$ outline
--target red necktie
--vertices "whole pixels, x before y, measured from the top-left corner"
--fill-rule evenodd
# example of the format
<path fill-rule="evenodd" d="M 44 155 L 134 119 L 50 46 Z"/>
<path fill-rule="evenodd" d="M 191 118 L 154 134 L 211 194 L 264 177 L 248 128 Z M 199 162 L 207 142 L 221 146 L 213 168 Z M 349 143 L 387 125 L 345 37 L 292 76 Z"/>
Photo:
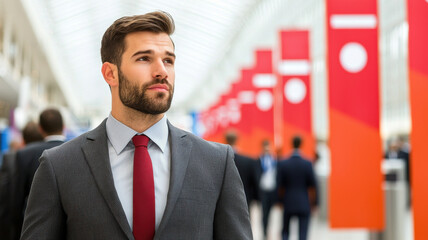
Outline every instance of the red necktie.
<path fill-rule="evenodd" d="M 155 201 L 154 182 L 152 164 L 147 147 L 149 139 L 146 135 L 135 135 L 132 139 L 135 147 L 134 160 L 133 187 L 133 233 L 136 240 L 152 240 L 155 232 Z"/>

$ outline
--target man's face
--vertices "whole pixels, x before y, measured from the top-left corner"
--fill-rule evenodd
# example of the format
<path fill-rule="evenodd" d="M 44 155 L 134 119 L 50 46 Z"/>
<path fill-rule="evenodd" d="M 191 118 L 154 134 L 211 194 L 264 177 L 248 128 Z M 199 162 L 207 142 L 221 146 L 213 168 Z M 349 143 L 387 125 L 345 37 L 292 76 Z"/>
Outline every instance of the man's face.
<path fill-rule="evenodd" d="M 171 39 L 167 34 L 163 33 L 140 32 L 136 32 L 127 35 L 125 38 L 125 50 L 122 56 L 121 65 L 118 69 L 119 85 L 119 97 L 123 104 L 128 107 L 146 114 L 156 115 L 166 112 L 170 107 L 173 95 L 175 75 L 174 64 L 175 60 L 174 49 Z"/>

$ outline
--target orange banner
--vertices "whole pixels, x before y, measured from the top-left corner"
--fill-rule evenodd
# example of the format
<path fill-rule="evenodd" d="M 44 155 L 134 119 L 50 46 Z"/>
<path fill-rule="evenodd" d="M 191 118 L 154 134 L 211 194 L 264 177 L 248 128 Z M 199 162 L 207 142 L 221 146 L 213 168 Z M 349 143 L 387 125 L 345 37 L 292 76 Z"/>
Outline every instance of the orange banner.
<path fill-rule="evenodd" d="M 327 34 L 329 93 L 330 131 L 329 145 L 331 152 L 331 165 L 329 197 L 329 210 L 331 228 L 368 228 L 374 230 L 380 230 L 384 228 L 384 198 L 382 188 L 381 160 L 382 160 L 381 142 L 379 130 L 379 88 L 378 31 L 377 0 L 326 0 L 327 16 Z"/>
<path fill-rule="evenodd" d="M 409 48 L 409 78 L 410 100 L 412 118 L 411 145 L 411 158 L 410 167 L 412 190 L 412 197 L 414 232 L 414 240 L 423 240 L 428 239 L 428 230 L 426 222 L 428 214 L 428 193 L 426 169 L 428 169 L 428 152 L 426 149 L 426 139 L 428 135 L 428 113 L 427 109 L 428 103 L 428 99 L 427 95 L 428 89 L 428 66 L 426 60 L 428 54 L 428 50 L 426 46 L 428 39 L 427 27 L 428 21 L 428 1 L 424 0 L 408 0 Z"/>

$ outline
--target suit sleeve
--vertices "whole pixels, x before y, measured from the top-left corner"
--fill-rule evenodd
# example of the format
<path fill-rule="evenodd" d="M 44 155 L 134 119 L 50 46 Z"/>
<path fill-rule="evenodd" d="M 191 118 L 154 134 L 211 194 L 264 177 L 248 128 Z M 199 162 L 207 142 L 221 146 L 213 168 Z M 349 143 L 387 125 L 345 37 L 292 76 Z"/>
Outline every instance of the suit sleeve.
<path fill-rule="evenodd" d="M 13 221 L 16 226 L 16 235 L 19 236 L 22 227 L 24 212 L 26 206 L 25 202 L 26 198 L 26 194 L 25 194 L 28 181 L 28 170 L 26 162 L 28 156 L 25 152 L 17 151 L 16 156 L 15 163 L 15 167 L 14 180 L 15 186 L 12 192 L 13 199 L 12 208 L 12 215 Z"/>
<path fill-rule="evenodd" d="M 252 234 L 248 209 L 242 183 L 240 179 L 239 174 L 234 163 L 233 156 L 233 152 L 230 146 L 227 146 L 227 150 L 226 163 L 221 192 L 216 207 L 214 223 L 214 239 L 231 239 L 248 240 L 252 239 Z"/>
<path fill-rule="evenodd" d="M 21 240 L 32 239 L 44 239 L 48 240 L 61 239 L 66 239 L 65 232 L 65 214 L 63 211 L 60 200 L 59 192 L 54 169 L 45 152 L 40 159 L 41 163 L 35 175 L 29 197 L 27 207 L 25 214 L 23 227 L 22 231 Z"/>
<path fill-rule="evenodd" d="M 308 187 L 312 187 L 315 192 L 315 199 L 312 200 L 315 202 L 311 203 L 315 206 L 318 206 L 319 204 L 319 192 L 318 185 L 316 179 L 315 174 L 312 163 L 308 162 L 308 169 L 309 181 Z"/>

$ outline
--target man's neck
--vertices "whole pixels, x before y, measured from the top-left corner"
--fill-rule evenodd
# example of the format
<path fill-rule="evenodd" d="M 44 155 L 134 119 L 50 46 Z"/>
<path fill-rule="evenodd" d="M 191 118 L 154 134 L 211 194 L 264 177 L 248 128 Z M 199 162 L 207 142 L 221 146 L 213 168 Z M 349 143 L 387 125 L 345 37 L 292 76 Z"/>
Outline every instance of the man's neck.
<path fill-rule="evenodd" d="M 125 108 L 127 109 L 122 109 L 122 111 L 116 110 L 118 111 L 112 110 L 112 112 L 111 113 L 113 117 L 122 123 L 139 133 L 143 132 L 152 126 L 160 120 L 164 115 L 164 113 L 159 114 L 155 115 L 150 114 L 146 114 L 130 108 Z"/>

